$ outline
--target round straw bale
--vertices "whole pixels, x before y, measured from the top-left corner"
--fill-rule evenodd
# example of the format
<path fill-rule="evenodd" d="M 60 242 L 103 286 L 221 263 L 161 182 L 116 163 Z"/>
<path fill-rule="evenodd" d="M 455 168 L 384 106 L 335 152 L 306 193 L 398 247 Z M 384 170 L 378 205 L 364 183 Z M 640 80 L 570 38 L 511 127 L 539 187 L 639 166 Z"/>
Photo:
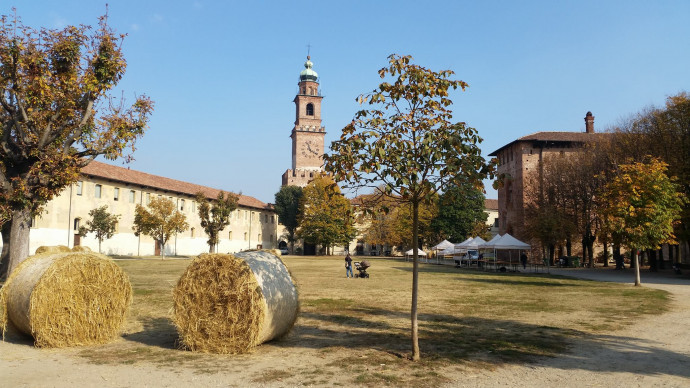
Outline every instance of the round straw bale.
<path fill-rule="evenodd" d="M 88 246 L 84 246 L 79 245 L 75 246 L 72 249 L 73 252 L 92 252 L 92 251 Z"/>
<path fill-rule="evenodd" d="M 82 252 L 68 252 L 66 253 L 46 253 L 29 257 L 12 272 L 0 294 L 5 313 L 2 317 L 2 326 L 6 327 L 8 319 L 20 332 L 33 336 L 36 347 L 62 347 L 105 343 L 117 337 L 124 322 L 126 313 L 132 301 L 132 288 L 127 276 L 113 261 L 97 254 Z"/>
<path fill-rule="evenodd" d="M 287 333 L 294 324 L 298 310 L 297 290 L 286 267 L 278 257 L 266 251 L 253 251 L 234 254 L 202 254 L 192 262 L 180 279 L 173 292 L 174 304 L 174 321 L 178 329 L 183 345 L 191 350 L 214 353 L 245 353 L 257 345 L 279 337 Z"/>
<path fill-rule="evenodd" d="M 73 251 L 68 247 L 63 245 L 59 245 L 57 246 L 41 246 L 37 248 L 35 254 L 38 255 L 38 254 L 53 253 L 69 252 Z"/>

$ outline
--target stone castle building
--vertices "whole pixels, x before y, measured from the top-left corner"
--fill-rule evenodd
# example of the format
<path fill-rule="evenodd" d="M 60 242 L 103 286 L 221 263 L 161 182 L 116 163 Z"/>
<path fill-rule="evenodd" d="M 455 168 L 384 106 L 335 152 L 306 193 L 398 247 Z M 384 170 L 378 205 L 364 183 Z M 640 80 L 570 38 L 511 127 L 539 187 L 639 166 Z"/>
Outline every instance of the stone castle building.
<path fill-rule="evenodd" d="M 166 197 L 175 203 L 177 209 L 185 215 L 190 228 L 186 231 L 172 237 L 165 247 L 165 255 L 197 255 L 208 250 L 207 237 L 201 225 L 197 210 L 196 193 L 201 192 L 209 199 L 215 199 L 220 190 L 93 161 L 82 171 L 79 181 L 68 187 L 59 195 L 47 203 L 40 215 L 33 219 L 30 236 L 30 252 L 43 245 L 87 246 L 94 251 L 98 251 L 98 242 L 92 234 L 82 238 L 77 231 L 91 218 L 88 214 L 91 210 L 107 204 L 109 213 L 120 215 L 115 236 L 102 242 L 102 253 L 116 255 L 159 255 L 162 248 L 149 236 L 135 236 L 132 230 L 136 204 L 146 205 L 153 197 Z M 278 228 L 277 218 L 272 206 L 250 196 L 239 195 L 238 207 L 231 215 L 230 225 L 221 232 L 217 252 L 235 252 L 248 249 L 263 248 L 277 248 Z"/>
<path fill-rule="evenodd" d="M 592 141 L 605 134 L 597 134 L 594 130 L 594 117 L 591 112 L 587 112 L 585 119 L 586 132 L 539 132 L 522 137 L 507 144 L 489 154 L 497 158 L 499 163 L 498 173 L 506 176 L 503 187 L 498 189 L 498 226 L 500 234 L 509 233 L 519 239 L 527 242 L 528 238 L 524 229 L 525 219 L 524 210 L 526 206 L 532 199 L 528 197 L 527 178 L 530 173 L 543 167 L 542 163 L 549 155 L 564 154 L 578 151 L 587 143 Z"/>
<path fill-rule="evenodd" d="M 325 128 L 322 124 L 321 115 L 321 103 L 323 98 L 319 89 L 318 74 L 312 69 L 313 65 L 308 56 L 304 65 L 305 69 L 300 73 L 298 85 L 298 93 L 294 99 L 296 111 L 294 126 L 291 133 L 292 145 L 292 168 L 287 170 L 282 177 L 282 186 L 291 185 L 304 187 L 317 175 L 322 171 L 323 157 L 325 146 Z"/>

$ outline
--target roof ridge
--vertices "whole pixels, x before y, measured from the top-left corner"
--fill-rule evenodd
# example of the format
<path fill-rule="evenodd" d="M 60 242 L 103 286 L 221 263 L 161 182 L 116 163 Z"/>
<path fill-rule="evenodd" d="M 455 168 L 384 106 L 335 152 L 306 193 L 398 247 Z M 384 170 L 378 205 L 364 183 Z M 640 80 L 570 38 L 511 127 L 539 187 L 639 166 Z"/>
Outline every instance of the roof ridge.
<path fill-rule="evenodd" d="M 190 195 L 194 195 L 198 192 L 201 192 L 209 198 L 216 198 L 221 191 L 231 193 L 231 191 L 217 189 L 175 179 L 152 174 L 146 172 L 135 170 L 93 160 L 86 166 L 82 170 L 82 174 L 94 176 L 148 187 Z M 262 208 L 270 208 L 269 205 L 253 197 L 242 194 L 234 193 L 239 196 L 238 204 L 249 207 Z"/>

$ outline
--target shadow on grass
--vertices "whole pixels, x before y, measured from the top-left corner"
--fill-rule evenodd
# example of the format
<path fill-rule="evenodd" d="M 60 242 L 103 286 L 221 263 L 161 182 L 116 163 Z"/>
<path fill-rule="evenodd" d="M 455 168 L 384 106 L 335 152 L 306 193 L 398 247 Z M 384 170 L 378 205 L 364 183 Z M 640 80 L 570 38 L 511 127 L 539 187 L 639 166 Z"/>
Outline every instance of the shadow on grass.
<path fill-rule="evenodd" d="M 663 374 L 690 377 L 690 356 L 665 350 L 656 344 L 625 336 L 593 334 L 567 328 L 530 324 L 506 320 L 495 320 L 437 314 L 420 314 L 419 319 L 419 341 L 422 354 L 426 360 L 454 363 L 466 363 L 484 362 L 494 365 L 534 362 L 540 359 L 559 356 L 548 363 L 555 367 L 566 370 L 583 370 L 621 372 L 651 375 Z M 379 321 L 381 317 L 393 320 L 410 317 L 408 313 L 381 309 L 352 309 L 351 316 L 338 312 L 303 312 L 291 333 L 279 341 L 272 342 L 273 346 L 284 348 L 309 348 L 313 349 L 344 348 L 365 350 L 372 349 L 399 356 L 411 353 L 409 326 L 394 326 Z M 618 357 L 626 359 L 624 363 L 612 363 L 586 362 L 582 354 L 570 355 L 567 348 L 576 342 L 591 348 L 591 356 L 595 359 L 612 359 Z M 669 360 L 662 368 L 651 370 L 647 367 L 649 358 Z"/>
<path fill-rule="evenodd" d="M 514 285 L 527 285 L 538 286 L 561 287 L 565 286 L 570 287 L 581 287 L 584 285 L 579 283 L 580 280 L 587 281 L 566 276 L 545 274 L 546 273 L 506 273 L 488 272 L 473 270 L 466 270 L 458 269 L 455 271 L 451 270 L 437 269 L 433 266 L 428 267 L 419 267 L 419 273 L 455 273 L 465 281 L 499 284 Z M 408 272 L 412 272 L 412 267 L 393 267 L 393 269 Z"/>

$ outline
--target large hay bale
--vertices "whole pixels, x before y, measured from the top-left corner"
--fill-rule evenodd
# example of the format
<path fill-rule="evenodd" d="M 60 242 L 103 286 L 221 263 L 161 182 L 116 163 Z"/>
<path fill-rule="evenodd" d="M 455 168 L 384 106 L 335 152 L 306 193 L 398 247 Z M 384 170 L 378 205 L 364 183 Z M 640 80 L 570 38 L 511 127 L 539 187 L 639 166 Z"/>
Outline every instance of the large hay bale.
<path fill-rule="evenodd" d="M 125 320 L 126 313 L 132 301 L 132 290 L 128 277 L 113 261 L 97 254 L 82 252 L 69 252 L 65 253 L 46 253 L 29 257 L 12 272 L 5 285 L 0 292 L 0 303 L 5 308 L 0 321 L 4 329 L 9 321 L 21 332 L 33 336 L 36 347 L 62 347 L 106 343 L 117 336 Z"/>
<path fill-rule="evenodd" d="M 178 282 L 173 292 L 174 302 L 174 320 L 183 343 L 189 350 L 215 353 L 245 353 L 257 345 L 280 337 L 287 333 L 295 323 L 298 310 L 297 290 L 285 265 L 277 256 L 265 251 L 239 252 L 235 255 L 225 254 L 202 254 L 191 263 Z"/>
<path fill-rule="evenodd" d="M 92 251 L 88 246 L 84 246 L 79 245 L 75 246 L 72 249 L 73 252 L 92 252 Z"/>
<path fill-rule="evenodd" d="M 37 248 L 35 253 L 36 255 L 50 253 L 60 253 L 69 252 L 73 251 L 68 247 L 63 245 L 58 245 L 56 246 L 41 246 Z"/>

